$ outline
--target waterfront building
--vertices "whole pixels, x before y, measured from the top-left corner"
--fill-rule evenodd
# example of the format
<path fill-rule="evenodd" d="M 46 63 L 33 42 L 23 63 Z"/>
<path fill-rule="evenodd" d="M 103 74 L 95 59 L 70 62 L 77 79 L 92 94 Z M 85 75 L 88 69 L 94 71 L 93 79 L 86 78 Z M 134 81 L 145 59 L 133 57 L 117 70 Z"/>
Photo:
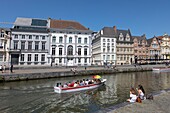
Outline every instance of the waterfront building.
<path fill-rule="evenodd" d="M 157 60 L 161 58 L 161 52 L 160 43 L 158 37 L 154 36 L 154 37 L 147 40 L 149 46 L 148 50 L 149 48 L 149 56 L 150 60 L 155 62 Z"/>
<path fill-rule="evenodd" d="M 48 24 L 47 20 L 40 19 L 26 18 L 17 18 L 12 29 L 12 35 L 10 52 L 11 58 L 11 63 L 17 65 L 43 65 L 48 64 L 47 55 L 48 57 L 49 44 L 49 40 L 50 40 L 48 35 L 47 24 Z"/>
<path fill-rule="evenodd" d="M 93 36 L 94 37 L 92 41 L 92 53 L 93 53 L 92 57 L 94 61 L 94 64 L 99 65 L 116 65 L 116 35 L 115 35 L 113 27 L 105 27 L 102 29 Z"/>
<path fill-rule="evenodd" d="M 49 20 L 48 20 L 50 24 L 49 27 L 51 40 L 50 41 L 50 55 L 52 55 L 47 58 L 50 59 L 51 65 L 55 65 L 68 66 L 80 66 L 91 65 L 92 61 L 91 60 L 92 52 L 91 54 L 91 49 L 92 31 L 85 27 L 83 25 L 78 22 L 74 21 L 60 20 L 50 19 L 49 17 Z"/>
<path fill-rule="evenodd" d="M 125 30 L 117 29 L 115 25 L 113 28 L 113 31 L 117 39 L 116 42 L 117 43 L 116 46 L 116 51 L 117 49 L 116 54 L 117 58 L 116 59 L 116 63 L 117 65 L 132 64 L 134 61 L 134 50 L 133 39 L 131 35 L 131 33 L 129 29 L 127 30 Z"/>
<path fill-rule="evenodd" d="M 159 36 L 158 38 L 160 41 L 161 55 L 161 59 L 170 59 L 170 38 L 168 34 L 164 34 L 163 36 Z"/>
<path fill-rule="evenodd" d="M 9 65 L 10 55 L 9 54 L 10 44 L 11 34 L 11 30 L 7 28 L 0 28 L 0 65 Z"/>
<path fill-rule="evenodd" d="M 149 57 L 148 53 L 149 53 L 147 41 L 145 34 L 141 36 L 133 36 L 134 48 L 134 54 L 135 58 L 137 58 L 138 63 L 146 63 L 146 60 L 150 58 Z"/>

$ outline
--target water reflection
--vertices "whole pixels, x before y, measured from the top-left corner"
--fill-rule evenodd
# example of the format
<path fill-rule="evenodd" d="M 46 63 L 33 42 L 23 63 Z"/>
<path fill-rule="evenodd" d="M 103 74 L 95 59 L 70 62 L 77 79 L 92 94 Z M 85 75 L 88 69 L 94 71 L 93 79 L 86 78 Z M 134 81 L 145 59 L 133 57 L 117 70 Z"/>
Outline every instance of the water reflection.
<path fill-rule="evenodd" d="M 74 77 L 64 78 L 48 79 L 28 81 L 15 82 L 5 83 L 0 83 L 0 101 L 1 99 L 0 107 L 0 111 L 10 113 L 15 112 L 46 113 L 60 112 L 65 113 L 81 113 L 85 112 L 88 113 L 92 113 L 97 111 L 103 108 L 106 108 L 125 101 L 129 95 L 129 91 L 130 87 L 137 87 L 138 84 L 142 84 L 144 87 L 147 93 L 155 92 L 164 89 L 170 88 L 170 80 L 169 73 L 162 73 L 142 72 L 136 73 L 124 73 L 109 75 L 102 75 L 102 77 L 107 79 L 106 85 L 97 89 L 87 91 L 70 93 L 62 94 L 56 94 L 53 90 L 53 86 L 58 82 L 64 83 L 70 81 L 84 79 L 85 77 Z M 87 78 L 92 78 L 90 76 L 86 77 Z"/>

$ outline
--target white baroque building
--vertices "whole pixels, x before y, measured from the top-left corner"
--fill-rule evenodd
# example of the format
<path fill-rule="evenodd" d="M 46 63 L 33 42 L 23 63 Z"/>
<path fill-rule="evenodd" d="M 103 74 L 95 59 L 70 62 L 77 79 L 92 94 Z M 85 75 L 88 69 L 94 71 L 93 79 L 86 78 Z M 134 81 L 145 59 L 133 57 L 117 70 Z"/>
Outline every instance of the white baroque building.
<path fill-rule="evenodd" d="M 49 27 L 50 31 L 50 54 L 48 57 L 51 63 L 51 65 L 70 66 L 90 66 L 92 62 L 91 59 L 91 54 L 92 56 L 91 49 L 91 42 L 92 38 L 91 37 L 92 31 L 88 29 L 79 23 L 74 21 L 59 20 L 49 19 L 49 23 L 50 23 Z"/>
<path fill-rule="evenodd" d="M 94 35 L 94 37 L 92 43 L 92 50 L 93 56 L 92 54 L 93 63 L 96 65 L 115 65 L 116 63 L 116 37 L 113 32 L 113 28 L 108 27 L 104 27 L 104 28 Z"/>
<path fill-rule="evenodd" d="M 12 29 L 12 37 L 10 50 L 11 60 L 11 64 L 18 65 L 43 65 L 48 64 L 47 55 L 48 57 L 49 44 L 49 40 L 50 40 L 48 35 L 47 24 L 48 24 L 47 20 L 38 19 L 26 18 L 17 18 Z"/>
<path fill-rule="evenodd" d="M 10 47 L 11 34 L 11 30 L 6 28 L 0 28 L 0 65 L 9 65 L 10 59 L 9 51 Z"/>

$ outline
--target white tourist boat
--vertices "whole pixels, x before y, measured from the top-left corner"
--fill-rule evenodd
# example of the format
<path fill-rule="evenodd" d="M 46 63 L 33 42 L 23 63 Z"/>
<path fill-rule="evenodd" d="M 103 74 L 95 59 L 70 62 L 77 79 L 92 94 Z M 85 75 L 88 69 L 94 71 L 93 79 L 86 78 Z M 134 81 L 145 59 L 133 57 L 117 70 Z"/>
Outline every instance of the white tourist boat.
<path fill-rule="evenodd" d="M 152 69 L 153 71 L 162 72 L 166 72 L 170 71 L 170 67 L 153 67 Z"/>
<path fill-rule="evenodd" d="M 55 86 L 54 88 L 54 92 L 59 93 L 64 93 L 73 92 L 87 90 L 97 88 L 103 85 L 104 85 L 104 84 L 106 81 L 106 79 L 104 79 L 100 82 L 102 83 L 95 84 L 91 84 L 82 86 L 72 87 L 63 88 Z"/>

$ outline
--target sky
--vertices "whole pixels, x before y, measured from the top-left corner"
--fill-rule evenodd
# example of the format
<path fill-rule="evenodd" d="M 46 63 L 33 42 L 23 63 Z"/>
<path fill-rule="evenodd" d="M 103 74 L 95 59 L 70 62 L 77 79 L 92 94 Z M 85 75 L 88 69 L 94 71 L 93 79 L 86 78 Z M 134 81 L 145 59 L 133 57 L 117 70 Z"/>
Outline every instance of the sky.
<path fill-rule="evenodd" d="M 0 22 L 14 22 L 17 17 L 35 18 L 46 19 L 50 18 L 54 19 L 71 20 L 79 22 L 86 27 L 94 31 L 98 31 L 105 27 L 111 27 L 115 26 L 119 29 L 123 29 L 125 30 L 130 29 L 133 36 L 140 36 L 146 34 L 146 38 L 151 38 L 155 35 L 156 36 L 160 36 L 166 33 L 170 35 L 170 13 L 169 15 L 170 7 L 170 0 L 1 0 L 0 5 L 1 16 L 0 17 Z M 0 24 L 0 27 L 10 27 L 10 25 Z"/>

